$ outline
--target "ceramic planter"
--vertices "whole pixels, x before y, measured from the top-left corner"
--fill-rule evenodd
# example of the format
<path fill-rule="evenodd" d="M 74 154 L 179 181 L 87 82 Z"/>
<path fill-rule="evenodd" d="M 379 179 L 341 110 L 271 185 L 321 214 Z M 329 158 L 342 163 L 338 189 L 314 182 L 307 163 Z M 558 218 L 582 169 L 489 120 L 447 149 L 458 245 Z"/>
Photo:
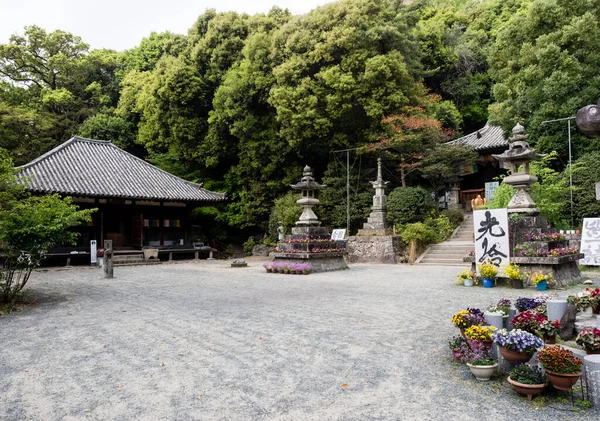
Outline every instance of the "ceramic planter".
<path fill-rule="evenodd" d="M 474 281 L 471 279 L 465 279 L 463 280 L 464 286 L 472 286 L 474 285 Z"/>
<path fill-rule="evenodd" d="M 572 387 L 578 380 L 582 373 L 581 370 L 579 373 L 569 374 L 558 373 L 546 370 L 546 374 L 549 380 L 556 389 L 563 390 L 570 390 Z"/>
<path fill-rule="evenodd" d="M 586 354 L 590 355 L 599 354 L 600 354 L 600 349 L 595 350 L 587 349 L 586 350 Z"/>
<path fill-rule="evenodd" d="M 533 355 L 533 353 L 528 353 L 515 351 L 499 346 L 498 347 L 500 353 L 505 360 L 512 364 L 525 363 L 529 361 Z"/>
<path fill-rule="evenodd" d="M 483 283 L 483 287 L 486 288 L 493 288 L 494 286 L 494 279 L 492 278 L 482 278 Z"/>
<path fill-rule="evenodd" d="M 552 336 L 544 335 L 543 336 L 543 340 L 545 344 L 556 344 L 556 335 L 550 335 Z"/>
<path fill-rule="evenodd" d="M 535 396 L 541 394 L 546 386 L 546 384 L 525 384 L 517 382 L 508 377 L 508 381 L 513 389 L 518 393 L 526 396 L 530 401 Z"/>
<path fill-rule="evenodd" d="M 482 381 L 489 381 L 491 377 L 495 374 L 498 364 L 496 363 L 493 365 L 484 365 L 486 366 L 478 365 L 473 365 L 467 362 L 467 365 L 472 373 L 476 378 L 477 380 Z"/>

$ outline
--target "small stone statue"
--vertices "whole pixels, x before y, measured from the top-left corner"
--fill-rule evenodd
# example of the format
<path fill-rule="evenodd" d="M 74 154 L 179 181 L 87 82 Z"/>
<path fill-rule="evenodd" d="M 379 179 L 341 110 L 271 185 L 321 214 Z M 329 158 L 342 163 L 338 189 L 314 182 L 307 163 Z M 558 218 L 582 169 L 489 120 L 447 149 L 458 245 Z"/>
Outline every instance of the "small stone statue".
<path fill-rule="evenodd" d="M 284 239 L 284 235 L 285 231 L 283 226 L 281 222 L 279 222 L 279 225 L 277 229 L 278 235 L 278 240 L 280 241 Z"/>
<path fill-rule="evenodd" d="M 471 205 L 473 210 L 476 210 L 481 208 L 487 204 L 487 201 L 484 197 L 483 199 L 479 193 L 476 198 L 471 200 Z"/>

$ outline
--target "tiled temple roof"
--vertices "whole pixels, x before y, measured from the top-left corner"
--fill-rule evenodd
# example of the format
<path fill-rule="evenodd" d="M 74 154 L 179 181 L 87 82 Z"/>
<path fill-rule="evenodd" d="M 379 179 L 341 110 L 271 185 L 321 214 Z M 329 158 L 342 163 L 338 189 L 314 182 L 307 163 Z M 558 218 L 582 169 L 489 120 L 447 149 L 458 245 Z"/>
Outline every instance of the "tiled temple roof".
<path fill-rule="evenodd" d="M 163 201 L 214 202 L 226 200 L 225 194 L 213 192 L 205 189 L 199 184 L 187 181 L 173 175 L 121 149 L 109 141 L 87 139 L 79 137 L 74 137 L 27 164 L 17 168 L 16 177 L 26 183 L 29 191 L 43 193 L 58 193 L 64 195 L 90 197 L 106 197 Z"/>
<path fill-rule="evenodd" d="M 446 144 L 455 145 L 471 146 L 474 150 L 479 152 L 489 150 L 504 148 L 508 148 L 508 140 L 504 137 L 502 128 L 499 126 L 491 126 L 487 124 L 481 129 L 475 132 L 449 142 Z"/>

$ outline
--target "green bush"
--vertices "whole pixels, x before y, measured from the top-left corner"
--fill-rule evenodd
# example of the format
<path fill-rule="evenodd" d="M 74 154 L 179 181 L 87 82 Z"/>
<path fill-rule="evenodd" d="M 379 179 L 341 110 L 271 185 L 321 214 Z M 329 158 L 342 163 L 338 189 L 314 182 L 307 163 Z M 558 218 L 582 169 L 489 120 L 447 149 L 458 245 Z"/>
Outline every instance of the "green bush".
<path fill-rule="evenodd" d="M 445 217 L 450 221 L 451 225 L 455 228 L 462 224 L 462 223 L 464 219 L 464 215 L 462 211 L 458 209 L 448 208 L 450 209 L 445 210 L 441 212 L 441 215 Z"/>
<path fill-rule="evenodd" d="M 430 194 L 426 189 L 419 187 L 400 187 L 393 190 L 388 197 L 387 206 L 387 219 L 390 224 L 406 224 L 425 221 L 426 216 L 435 208 Z"/>
<path fill-rule="evenodd" d="M 254 238 L 252 237 L 250 237 L 247 241 L 243 243 L 243 249 L 246 256 L 251 256 L 253 247 L 257 244 Z"/>
<path fill-rule="evenodd" d="M 425 222 L 425 224 L 433 229 L 435 234 L 435 243 L 443 241 L 453 232 L 454 228 L 453 224 L 451 222 L 444 214 L 436 218 L 428 218 Z"/>
<path fill-rule="evenodd" d="M 575 226 L 581 226 L 583 218 L 590 217 L 597 217 L 600 213 L 600 201 L 596 200 L 595 193 L 595 183 L 600 181 L 600 165 L 597 164 L 600 162 L 600 152 L 596 151 L 584 155 L 573 164 L 573 205 L 575 220 Z"/>
<path fill-rule="evenodd" d="M 504 183 L 500 183 L 499 187 L 496 189 L 494 197 L 492 200 L 488 201 L 485 207 L 487 209 L 497 209 L 506 208 L 513 196 L 515 191 L 513 187 L 509 185 Z"/>
<path fill-rule="evenodd" d="M 438 237 L 434 228 L 421 222 L 417 222 L 415 223 L 407 224 L 403 229 L 401 235 L 402 240 L 407 243 L 410 243 L 410 241 L 415 240 L 419 242 L 424 245 L 436 242 Z"/>

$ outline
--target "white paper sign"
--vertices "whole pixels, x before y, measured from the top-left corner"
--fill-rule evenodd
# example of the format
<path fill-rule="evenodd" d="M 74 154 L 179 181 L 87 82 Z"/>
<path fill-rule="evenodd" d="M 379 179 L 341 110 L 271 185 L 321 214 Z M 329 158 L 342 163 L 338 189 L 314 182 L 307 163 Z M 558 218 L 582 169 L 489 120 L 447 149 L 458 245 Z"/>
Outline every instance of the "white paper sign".
<path fill-rule="evenodd" d="M 596 183 L 595 184 L 596 200 L 600 200 L 600 182 L 598 182 Z"/>
<path fill-rule="evenodd" d="M 90 243 L 90 256 L 91 264 L 96 264 L 97 260 L 97 244 L 96 240 L 91 240 Z"/>
<path fill-rule="evenodd" d="M 580 260 L 580 264 L 592 266 L 600 266 L 600 218 L 584 218 L 580 250 L 586 256 Z"/>
<path fill-rule="evenodd" d="M 344 239 L 346 230 L 344 229 L 335 229 L 332 231 L 331 238 L 331 239 L 336 241 Z"/>
<path fill-rule="evenodd" d="M 499 186 L 499 182 L 497 181 L 495 182 L 489 182 L 485 183 L 485 198 L 488 202 L 492 200 L 494 198 L 496 190 Z"/>
<path fill-rule="evenodd" d="M 508 216 L 507 209 L 501 209 L 479 210 L 473 211 L 475 244 L 475 256 L 477 265 L 484 263 L 489 260 L 493 263 L 500 267 L 499 274 L 509 264 L 510 254 L 509 237 Z"/>

